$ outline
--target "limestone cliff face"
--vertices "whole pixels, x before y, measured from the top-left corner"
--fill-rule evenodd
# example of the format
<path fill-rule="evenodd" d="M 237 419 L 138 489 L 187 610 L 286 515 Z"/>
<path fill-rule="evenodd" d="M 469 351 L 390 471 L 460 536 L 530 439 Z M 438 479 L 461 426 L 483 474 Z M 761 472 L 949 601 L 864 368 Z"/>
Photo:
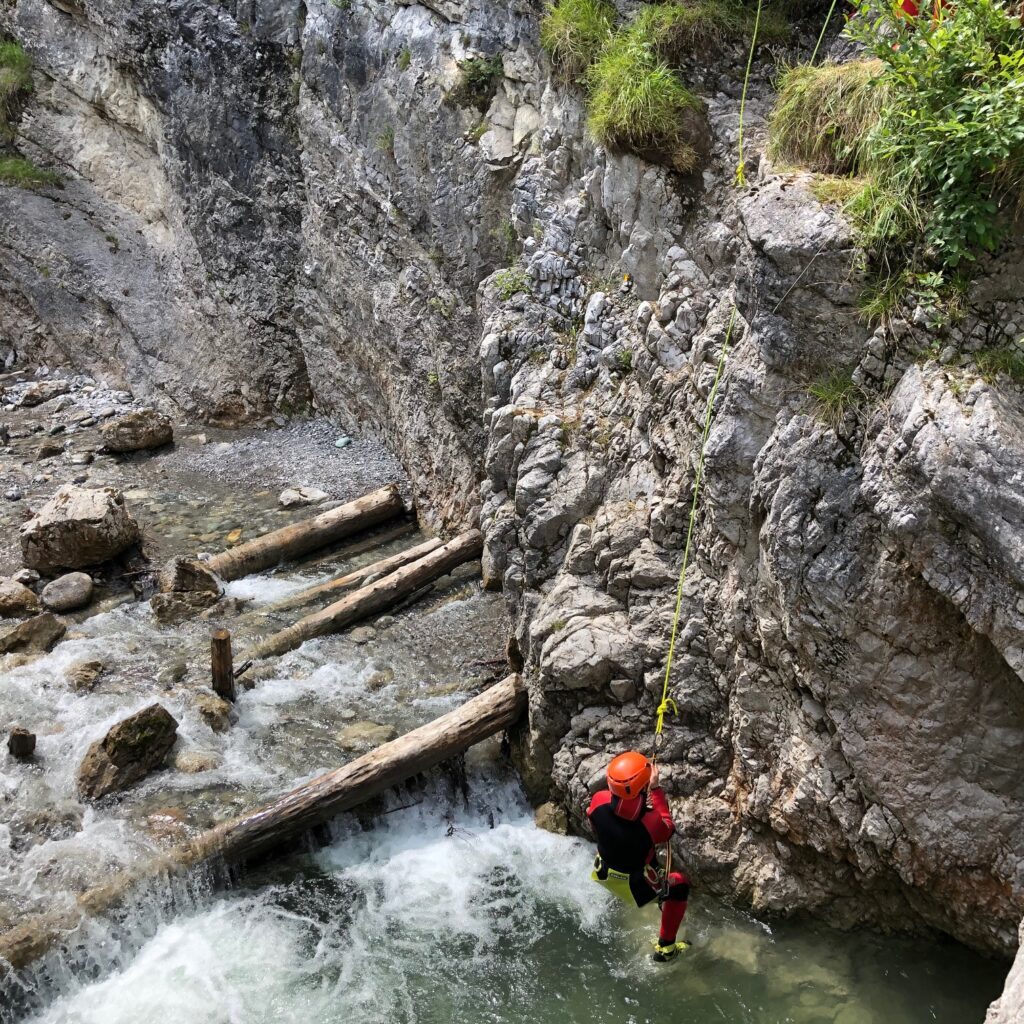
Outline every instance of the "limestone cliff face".
<path fill-rule="evenodd" d="M 723 381 L 714 412 L 672 690 L 682 715 L 668 724 L 662 762 L 681 823 L 680 852 L 699 884 L 775 912 L 811 911 L 840 922 L 938 928 L 984 949 L 1011 951 L 1024 907 L 1024 602 L 1022 596 L 1024 396 L 1008 382 L 990 384 L 926 358 L 929 347 L 969 349 L 1018 334 L 1024 315 L 1013 253 L 988 267 L 961 325 L 936 328 L 919 317 L 871 332 L 857 317 L 858 263 L 842 216 L 814 200 L 801 177 L 774 175 L 756 161 L 768 70 L 756 77 L 748 114 L 751 190 L 732 189 L 739 92 L 733 53 L 691 75 L 708 103 L 710 164 L 687 181 L 633 157 L 602 152 L 587 139 L 578 95 L 554 85 L 536 43 L 537 8 L 479 2 L 232 4 L 16 0 L 0 16 L 37 59 L 37 95 L 22 124 L 25 151 L 66 168 L 65 188 L 36 194 L 0 188 L 0 340 L 29 360 L 63 362 L 123 380 L 162 403 L 226 422 L 316 407 L 387 436 L 408 465 L 422 506 L 440 526 L 482 519 L 487 580 L 505 589 L 531 688 L 531 719 L 519 745 L 529 784 L 579 810 L 611 751 L 650 743 L 707 396 L 728 337 Z M 806 386 L 836 368 L 853 372 L 865 398 L 831 427 L 813 409 Z M 482 97 L 460 91 L 460 61 L 498 55 L 502 67 Z"/>

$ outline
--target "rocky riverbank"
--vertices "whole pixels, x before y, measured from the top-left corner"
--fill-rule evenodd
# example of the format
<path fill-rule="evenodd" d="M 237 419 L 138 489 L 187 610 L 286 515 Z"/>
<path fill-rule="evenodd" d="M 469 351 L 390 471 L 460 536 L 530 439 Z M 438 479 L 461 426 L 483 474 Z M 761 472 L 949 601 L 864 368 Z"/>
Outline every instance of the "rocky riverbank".
<path fill-rule="evenodd" d="M 427 521 L 444 528 L 481 522 L 488 582 L 503 589 L 531 689 L 531 714 L 519 759 L 536 798 L 560 801 L 574 818 L 610 749 L 649 742 L 706 398 L 728 336 L 724 379 L 714 418 L 673 692 L 681 709 L 662 758 L 683 825 L 680 852 L 700 885 L 772 913 L 812 912 L 838 924 L 940 930 L 985 951 L 1011 954 L 1024 908 L 1024 787 L 1015 768 L 1024 749 L 1021 597 L 1023 397 L 1011 378 L 980 374 L 972 358 L 982 347 L 1017 343 L 1024 320 L 1016 247 L 985 264 L 958 323 L 934 323 L 923 308 L 869 329 L 856 312 L 862 274 L 848 223 L 803 174 L 781 173 L 763 157 L 763 119 L 771 103 L 772 51 L 757 61 L 746 112 L 747 191 L 733 189 L 743 47 L 729 47 L 688 69 L 707 110 L 706 167 L 686 178 L 589 140 L 579 93 L 555 80 L 537 41 L 537 7 L 475 3 L 208 6 L 112 0 L 69 9 L 20 0 L 2 18 L 36 57 L 40 88 L 22 123 L 28 149 L 63 162 L 65 189 L 25 194 L 0 188 L 0 263 L 8 276 L 0 300 L 7 358 L 65 366 L 121 382 L 162 410 L 226 425 L 318 407 L 347 430 L 359 422 L 398 452 Z M 483 56 L 501 58 L 487 97 L 460 105 L 460 63 Z M 855 396 L 834 415 L 809 393 L 838 370 Z M 251 443 L 254 451 L 304 427 L 290 426 Z"/>

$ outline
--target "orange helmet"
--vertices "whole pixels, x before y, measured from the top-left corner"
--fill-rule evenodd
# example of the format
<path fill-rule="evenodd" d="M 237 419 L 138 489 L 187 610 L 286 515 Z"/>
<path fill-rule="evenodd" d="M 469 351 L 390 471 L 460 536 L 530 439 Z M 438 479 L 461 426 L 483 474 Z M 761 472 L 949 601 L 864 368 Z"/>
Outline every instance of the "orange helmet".
<path fill-rule="evenodd" d="M 607 779 L 608 787 L 613 794 L 625 799 L 637 797 L 645 790 L 650 781 L 652 773 L 651 765 L 645 756 L 635 751 L 628 751 L 615 757 L 610 763 L 607 770 Z"/>

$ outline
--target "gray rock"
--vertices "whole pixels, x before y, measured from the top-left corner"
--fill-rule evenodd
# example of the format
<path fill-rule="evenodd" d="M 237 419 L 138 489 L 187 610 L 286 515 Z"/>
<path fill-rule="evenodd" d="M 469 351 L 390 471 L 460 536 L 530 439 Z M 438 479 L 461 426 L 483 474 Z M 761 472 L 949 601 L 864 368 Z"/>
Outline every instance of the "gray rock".
<path fill-rule="evenodd" d="M 554 802 L 548 802 L 538 807 L 535 812 L 535 823 L 537 827 L 546 831 L 561 835 L 568 835 L 568 817 L 564 808 Z"/>
<path fill-rule="evenodd" d="M 28 587 L 12 579 L 0 579 L 0 618 L 20 618 L 37 613 L 39 609 L 39 599 Z"/>
<path fill-rule="evenodd" d="M 153 704 L 137 712 L 113 726 L 104 737 L 91 745 L 79 768 L 77 776 L 77 791 L 82 800 L 95 801 L 109 794 L 129 787 L 163 764 L 176 739 L 178 722 L 160 704 Z"/>
<path fill-rule="evenodd" d="M 54 379 L 35 382 L 25 389 L 16 405 L 23 408 L 33 408 L 60 396 L 67 394 L 71 388 L 70 381 Z"/>
<path fill-rule="evenodd" d="M 152 409 L 145 409 L 124 414 L 107 421 L 100 430 L 106 448 L 114 452 L 123 453 L 153 449 L 169 444 L 173 441 L 173 424 L 168 417 Z"/>
<path fill-rule="evenodd" d="M 177 624 L 197 615 L 217 602 L 219 598 L 217 593 L 205 590 L 192 592 L 157 593 L 150 600 L 151 610 L 157 621 L 164 625 Z"/>
<path fill-rule="evenodd" d="M 200 561 L 175 556 L 164 566 L 159 575 L 159 586 L 162 593 L 182 592 L 187 593 L 200 592 L 213 594 L 219 597 L 223 592 L 223 586 L 219 578 Z"/>
<path fill-rule="evenodd" d="M 105 667 L 102 661 L 94 660 L 90 661 L 77 662 L 70 666 L 66 673 L 66 679 L 71 689 L 80 692 L 92 691 Z"/>
<path fill-rule="evenodd" d="M 312 487 L 297 486 L 282 491 L 278 499 L 279 505 L 283 508 L 303 507 L 321 502 L 329 498 L 328 492 Z"/>
<path fill-rule="evenodd" d="M 75 611 L 88 605 L 92 597 L 94 586 L 92 578 L 84 572 L 74 572 L 58 577 L 43 588 L 41 598 L 43 605 L 49 610 L 60 613 Z"/>
<path fill-rule="evenodd" d="M 66 625 L 49 612 L 43 612 L 20 623 L 12 629 L 0 634 L 0 655 L 15 652 L 32 653 L 44 653 L 50 650 L 66 632 Z"/>
<path fill-rule="evenodd" d="M 7 742 L 8 751 L 15 760 L 28 761 L 32 759 L 36 746 L 36 736 L 28 730 L 15 725 L 10 731 Z"/>
<path fill-rule="evenodd" d="M 120 492 L 112 488 L 88 489 L 65 484 L 21 529 L 21 546 L 24 565 L 44 572 L 84 567 L 105 562 L 140 541 L 140 529 L 127 509 Z"/>
<path fill-rule="evenodd" d="M 1007 978 L 1003 993 L 990 1007 L 984 1024 L 1019 1024 L 1024 1018 L 1024 921 L 1022 921 L 1018 937 L 1019 943 L 1017 954 Z"/>
<path fill-rule="evenodd" d="M 200 716 L 213 732 L 225 732 L 231 725 L 232 705 L 227 701 L 212 693 L 197 692 L 193 699 Z"/>
<path fill-rule="evenodd" d="M 358 751 L 362 752 L 367 751 L 395 738 L 397 734 L 396 729 L 390 725 L 377 723 L 370 721 L 359 721 L 345 726 L 338 732 L 336 738 L 339 745 L 346 750 Z"/>

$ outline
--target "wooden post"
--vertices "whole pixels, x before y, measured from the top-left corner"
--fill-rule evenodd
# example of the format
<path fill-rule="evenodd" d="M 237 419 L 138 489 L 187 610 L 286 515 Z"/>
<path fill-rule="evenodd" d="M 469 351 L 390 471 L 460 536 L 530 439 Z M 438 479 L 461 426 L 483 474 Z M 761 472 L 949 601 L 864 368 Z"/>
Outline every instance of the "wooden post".
<path fill-rule="evenodd" d="M 207 862 L 237 864 L 265 854 L 341 812 L 352 809 L 392 787 L 465 751 L 469 747 L 513 725 L 526 710 L 527 698 L 520 677 L 512 675 L 484 691 L 456 709 L 328 773 L 318 776 L 259 808 L 222 823 L 166 852 L 109 878 L 78 896 L 77 907 L 67 907 L 50 914 L 25 917 L 13 928 L 0 935 L 0 982 L 4 981 L 5 961 L 13 971 L 22 970 L 72 933 L 84 914 L 101 914 L 124 902 L 137 888 L 156 879 L 176 875 Z"/>
<path fill-rule="evenodd" d="M 233 703 L 236 698 L 231 641 L 231 633 L 226 629 L 221 628 L 214 631 L 211 638 L 211 669 L 212 687 L 215 693 L 223 699 Z"/>

